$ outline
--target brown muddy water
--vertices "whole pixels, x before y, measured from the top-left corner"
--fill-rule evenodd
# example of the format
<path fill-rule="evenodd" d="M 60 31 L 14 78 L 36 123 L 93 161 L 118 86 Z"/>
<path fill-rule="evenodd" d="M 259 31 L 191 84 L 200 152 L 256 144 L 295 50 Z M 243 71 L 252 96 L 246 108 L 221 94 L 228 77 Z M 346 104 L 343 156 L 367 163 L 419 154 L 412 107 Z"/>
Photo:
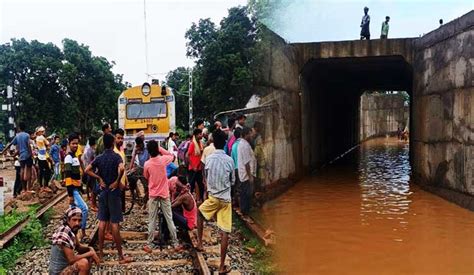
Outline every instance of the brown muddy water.
<path fill-rule="evenodd" d="M 410 168 L 408 156 L 408 144 L 389 138 L 381 138 L 366 142 L 338 162 L 299 182 L 285 194 L 266 205 L 262 210 L 264 224 L 274 230 L 277 236 L 276 253 L 275 261 L 282 273 L 289 274 L 301 273 L 308 274 L 474 274 L 474 212 L 469 211 L 422 190 L 410 179 Z"/>

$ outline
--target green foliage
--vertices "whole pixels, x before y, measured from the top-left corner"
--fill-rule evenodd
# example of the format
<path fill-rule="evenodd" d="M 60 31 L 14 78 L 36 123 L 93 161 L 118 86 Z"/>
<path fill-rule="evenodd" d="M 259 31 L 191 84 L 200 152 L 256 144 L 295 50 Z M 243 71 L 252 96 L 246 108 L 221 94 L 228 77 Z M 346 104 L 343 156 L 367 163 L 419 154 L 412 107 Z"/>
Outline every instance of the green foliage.
<path fill-rule="evenodd" d="M 50 220 L 51 220 L 54 213 L 54 212 L 53 208 L 50 208 L 41 216 L 40 221 L 42 225 L 46 226 Z"/>
<path fill-rule="evenodd" d="M 2 216 L 0 216 L 0 234 L 5 232 L 10 229 L 10 228 L 16 224 L 21 220 L 25 218 L 28 214 L 26 213 L 19 213 L 14 210 L 10 213 Z"/>
<path fill-rule="evenodd" d="M 65 62 L 61 79 L 68 96 L 68 117 L 71 122 L 75 124 L 74 128 L 85 136 L 90 136 L 94 125 L 99 126 L 104 121 L 113 121 L 117 116 L 117 99 L 121 92 L 126 87 L 122 82 L 122 76 L 113 74 L 111 70 L 113 66 L 106 58 L 102 57 L 93 56 L 88 47 L 73 40 L 67 39 L 63 40 Z"/>
<path fill-rule="evenodd" d="M 26 122 L 30 129 L 43 124 L 50 133 L 78 131 L 83 135 L 89 135 L 93 127 L 101 125 L 103 120 L 112 121 L 117 117 L 117 99 L 124 86 L 121 75 L 114 75 L 111 70 L 114 65 L 102 57 L 93 56 L 88 47 L 73 40 L 63 39 L 63 50 L 51 43 L 42 43 L 35 40 L 29 42 L 24 39 L 12 39 L 10 43 L 0 44 L 0 86 L 13 85 L 18 105 L 16 112 L 17 116 L 16 120 Z"/>
<path fill-rule="evenodd" d="M 24 212 L 17 212 L 15 208 L 12 212 L 11 212 L 2 216 L 0 216 L 0 234 L 5 232 L 21 220 L 28 216 L 33 216 L 36 211 L 39 207 L 38 203 L 33 205 L 30 205 L 28 211 Z"/>
<path fill-rule="evenodd" d="M 186 33 L 188 57 L 196 58 L 196 65 L 193 70 L 194 90 L 194 117 L 210 120 L 216 112 L 244 107 L 253 93 L 254 74 L 256 65 L 254 61 L 256 40 L 256 29 L 255 22 L 249 15 L 246 7 L 235 7 L 228 10 L 228 16 L 223 19 L 218 27 L 208 19 L 201 19 L 198 24 L 194 23 Z"/>
<path fill-rule="evenodd" d="M 46 242 L 43 236 L 43 231 L 42 226 L 39 220 L 33 218 L 17 237 L 13 240 L 11 244 L 7 247 L 0 250 L 0 274 L 6 274 L 6 272 L 15 265 L 17 259 L 27 252 L 31 250 L 32 247 L 40 247 L 46 245 Z"/>
<path fill-rule="evenodd" d="M 180 128 L 177 128 L 176 132 L 177 132 L 181 140 L 184 140 L 186 136 L 188 133 L 187 129 L 186 131 Z"/>
<path fill-rule="evenodd" d="M 166 80 L 165 84 L 172 88 L 175 96 L 176 104 L 176 123 L 177 129 L 189 129 L 189 107 L 188 99 L 189 81 L 189 69 L 184 67 L 179 67 L 174 70 L 170 71 L 166 76 Z"/>

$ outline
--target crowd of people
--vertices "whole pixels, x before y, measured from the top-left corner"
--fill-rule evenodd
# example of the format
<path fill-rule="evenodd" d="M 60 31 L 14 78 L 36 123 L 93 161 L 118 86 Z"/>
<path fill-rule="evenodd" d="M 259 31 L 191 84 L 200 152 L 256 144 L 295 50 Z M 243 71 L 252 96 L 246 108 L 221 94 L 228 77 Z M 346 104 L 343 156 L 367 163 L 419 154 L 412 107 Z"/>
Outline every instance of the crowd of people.
<path fill-rule="evenodd" d="M 198 230 L 198 250 L 204 250 L 202 240 L 204 220 L 215 219 L 221 234 L 221 257 L 220 274 L 231 271 L 225 264 L 229 234 L 232 229 L 232 208 L 239 208 L 243 215 L 249 214 L 258 180 L 257 165 L 264 166 L 261 132 L 262 123 L 256 122 L 252 128 L 246 127 L 246 115 L 240 114 L 228 119 L 228 126 L 224 128 L 219 120 L 212 125 L 212 133 L 206 128 L 203 120 L 196 121 L 194 131 L 181 141 L 178 133 L 171 133 L 165 141 L 145 140 L 146 135 L 143 131 L 136 134 L 131 155 L 131 160 L 127 162 L 124 129 L 112 129 L 111 124 L 103 124 L 100 138 L 89 137 L 87 144 L 83 144 L 80 134 L 74 133 L 63 139 L 57 135 L 45 136 L 45 127 L 39 126 L 33 131 L 27 133 L 25 123 L 19 123 L 16 136 L 2 151 L 11 153 L 17 157 L 17 176 L 14 187 L 14 197 L 21 196 L 26 193 L 53 192 L 62 188 L 67 189 L 69 208 L 53 236 L 50 264 L 50 273 L 55 274 L 72 270 L 78 272 L 89 270 L 93 262 L 99 264 L 103 258 L 104 240 L 113 240 L 121 264 L 131 263 L 133 259 L 123 253 L 120 223 L 124 221 L 125 205 L 125 192 L 130 191 L 132 199 L 142 197 L 146 202 L 148 217 L 148 239 L 142 250 L 150 253 L 165 241 L 178 251 L 185 248 L 179 241 L 177 231 Z M 98 252 L 82 244 L 87 241 L 86 230 L 89 211 L 97 212 L 99 223 L 99 234 Z M 163 238 L 156 241 L 157 230 Z M 143 187 L 144 194 L 140 194 L 139 182 Z M 87 195 L 88 203 L 83 199 Z"/>

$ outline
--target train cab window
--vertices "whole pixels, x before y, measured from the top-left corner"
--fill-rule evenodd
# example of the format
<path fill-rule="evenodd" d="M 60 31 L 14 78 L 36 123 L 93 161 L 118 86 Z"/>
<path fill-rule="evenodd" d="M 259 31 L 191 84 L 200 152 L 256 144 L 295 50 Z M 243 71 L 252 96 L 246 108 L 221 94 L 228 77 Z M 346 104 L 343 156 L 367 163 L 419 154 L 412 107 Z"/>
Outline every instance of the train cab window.
<path fill-rule="evenodd" d="M 150 103 L 135 103 L 127 104 L 127 109 L 126 111 L 127 115 L 127 119 L 133 119 L 156 118 L 163 118 L 167 116 L 167 107 L 165 102 L 152 102 Z"/>

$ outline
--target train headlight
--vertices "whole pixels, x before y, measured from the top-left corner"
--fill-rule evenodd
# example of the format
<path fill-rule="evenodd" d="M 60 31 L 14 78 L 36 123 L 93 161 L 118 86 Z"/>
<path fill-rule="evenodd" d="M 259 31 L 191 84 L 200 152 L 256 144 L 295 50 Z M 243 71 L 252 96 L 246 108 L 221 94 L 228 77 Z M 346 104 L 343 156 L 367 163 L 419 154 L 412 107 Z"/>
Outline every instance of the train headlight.
<path fill-rule="evenodd" d="M 141 90 L 143 95 L 146 96 L 150 95 L 151 91 L 151 87 L 149 83 L 145 82 L 142 86 Z"/>
<path fill-rule="evenodd" d="M 155 133 L 159 130 L 158 129 L 157 125 L 152 125 L 151 130 L 153 130 L 151 131 Z"/>

